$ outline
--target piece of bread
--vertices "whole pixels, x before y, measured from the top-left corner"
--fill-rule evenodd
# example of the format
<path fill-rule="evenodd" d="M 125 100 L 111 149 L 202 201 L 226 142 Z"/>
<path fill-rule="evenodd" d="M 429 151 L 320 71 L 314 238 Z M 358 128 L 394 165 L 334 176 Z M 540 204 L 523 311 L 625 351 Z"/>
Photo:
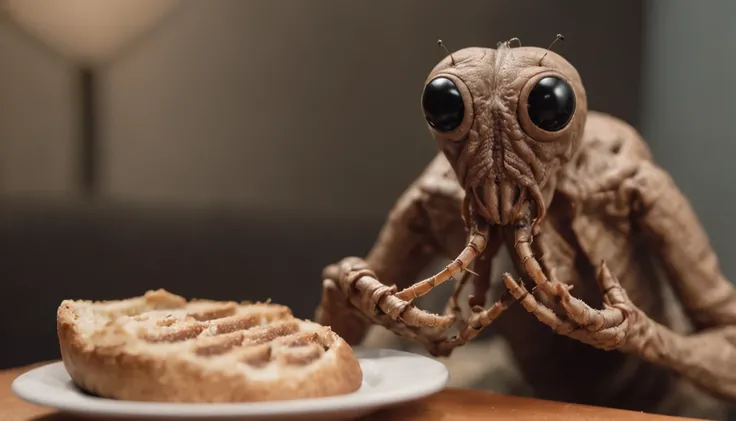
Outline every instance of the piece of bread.
<path fill-rule="evenodd" d="M 188 300 L 163 290 L 147 291 L 144 296 L 114 301 L 63 300 L 57 312 L 57 329 L 63 363 L 74 383 L 80 388 L 98 396 L 120 400 L 174 402 L 255 402 L 332 396 L 350 393 L 359 389 L 362 382 L 362 372 L 357 358 L 348 344 L 328 327 L 294 317 L 289 307 L 267 303 L 238 303 L 207 300 Z"/>

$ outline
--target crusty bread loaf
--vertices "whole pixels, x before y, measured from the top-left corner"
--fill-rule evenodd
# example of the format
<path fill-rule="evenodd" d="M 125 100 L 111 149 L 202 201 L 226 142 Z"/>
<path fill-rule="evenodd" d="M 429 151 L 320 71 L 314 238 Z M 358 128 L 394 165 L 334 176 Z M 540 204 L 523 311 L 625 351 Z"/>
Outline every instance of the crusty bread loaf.
<path fill-rule="evenodd" d="M 63 301 L 57 311 L 57 330 L 63 362 L 74 383 L 82 389 L 102 397 L 125 400 L 172 402 L 245 402 L 282 400 L 340 395 L 358 391 L 362 382 L 362 372 L 357 358 L 348 344 L 326 326 L 295 318 L 288 307 L 269 303 L 238 303 L 207 300 L 188 300 L 163 290 L 148 291 L 144 296 L 115 301 Z"/>

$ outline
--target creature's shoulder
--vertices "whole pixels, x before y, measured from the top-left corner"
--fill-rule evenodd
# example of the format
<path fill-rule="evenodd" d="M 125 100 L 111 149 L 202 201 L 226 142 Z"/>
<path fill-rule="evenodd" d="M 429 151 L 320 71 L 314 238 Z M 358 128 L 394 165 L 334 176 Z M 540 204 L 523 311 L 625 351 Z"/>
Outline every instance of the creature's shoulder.
<path fill-rule="evenodd" d="M 558 185 L 560 189 L 579 196 L 585 196 L 596 193 L 599 188 L 607 189 L 612 187 L 607 179 L 626 168 L 635 167 L 643 161 L 652 161 L 651 151 L 642 136 L 633 126 L 621 119 L 601 112 L 589 111 L 583 137 L 578 152 L 563 170 Z"/>
<path fill-rule="evenodd" d="M 623 156 L 638 159 L 651 160 L 651 155 L 650 149 L 641 135 L 634 127 L 625 121 L 609 114 L 589 110 L 580 150 L 582 155 L 597 154 L 603 156 Z"/>
<path fill-rule="evenodd" d="M 436 179 L 438 178 L 455 182 L 457 182 L 456 174 L 450 163 L 444 153 L 438 152 L 430 162 L 424 169 L 419 179 Z"/>

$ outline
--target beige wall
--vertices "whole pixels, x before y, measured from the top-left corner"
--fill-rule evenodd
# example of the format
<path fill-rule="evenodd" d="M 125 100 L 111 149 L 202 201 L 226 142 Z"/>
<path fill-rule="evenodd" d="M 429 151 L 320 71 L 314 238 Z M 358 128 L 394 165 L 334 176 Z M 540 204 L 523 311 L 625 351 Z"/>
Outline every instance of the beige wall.
<path fill-rule="evenodd" d="M 647 53 L 644 65 L 645 95 L 642 129 L 650 141 L 656 158 L 672 175 L 680 188 L 687 195 L 710 237 L 712 245 L 721 255 L 720 261 L 725 274 L 736 282 L 736 262 L 729 257 L 736 244 L 736 227 L 733 223 L 733 216 L 736 212 L 736 173 L 733 162 L 736 151 L 734 124 L 736 89 L 736 27 L 733 20 L 736 15 L 736 2 L 728 0 L 711 0 L 705 9 L 699 3 L 685 0 L 651 1 L 646 12 L 650 28 L 645 39 Z"/>
<path fill-rule="evenodd" d="M 472 45 L 494 46 L 497 41 L 519 35 L 524 43 L 547 44 L 558 31 L 567 34 L 568 44 L 558 48 L 575 57 L 592 87 L 592 103 L 634 119 L 638 80 L 637 31 L 622 34 L 614 29 L 627 22 L 638 23 L 638 2 L 618 2 L 618 6 L 582 6 L 578 10 L 537 2 L 469 1 L 465 2 L 317 1 L 230 1 L 190 3 L 149 41 L 116 62 L 105 76 L 106 157 L 105 190 L 112 196 L 128 200 L 203 203 L 234 202 L 254 206 L 369 215 L 381 215 L 435 152 L 419 110 L 420 88 L 427 73 L 443 55 L 434 42 L 440 36 L 452 49 Z M 596 57 L 600 45 L 606 45 L 606 55 Z M 579 16 L 593 16 L 587 23 Z"/>
<path fill-rule="evenodd" d="M 73 192 L 74 138 L 76 134 L 75 118 L 77 110 L 73 107 L 74 77 L 73 66 L 19 31 L 14 26 L 0 20 L 0 192 L 6 194 L 41 195 L 65 195 Z"/>
<path fill-rule="evenodd" d="M 443 54 L 435 42 L 441 37 L 452 50 L 472 45 L 493 46 L 498 42 L 518 35 L 524 44 L 546 45 L 561 31 L 568 40 L 555 48 L 576 63 L 588 87 L 591 107 L 618 114 L 636 124 L 638 96 L 640 31 L 619 31 L 621 25 L 642 26 L 639 1 L 598 2 L 574 1 L 375 1 L 304 0 L 262 1 L 188 1 L 145 40 L 117 59 L 100 74 L 103 154 L 102 194 L 111 199 L 144 203 L 175 203 L 191 206 L 233 205 L 357 216 L 381 217 L 434 153 L 434 145 L 427 132 L 419 108 L 420 89 L 425 76 Z M 54 144 L 41 153 L 54 157 L 55 161 L 28 167 L 32 157 L 16 152 L 9 154 L 21 158 L 26 172 L 44 172 L 43 179 L 56 184 L 69 179 L 69 149 Z M 72 113 L 60 105 L 63 113 L 38 108 L 38 119 L 49 132 L 36 136 L 48 143 L 62 132 L 68 145 L 71 123 L 58 121 Z M 39 77 L 27 90 L 69 79 L 67 66 L 56 69 L 41 62 L 24 65 L 55 74 Z M 3 111 L 4 126 L 15 133 L 10 145 L 36 130 L 31 117 L 19 121 Z M 46 105 L 68 101 L 68 85 L 44 88 Z M 3 100 L 11 102 L 27 92 L 19 87 Z M 48 172 L 47 168 L 63 167 L 64 175 Z"/>

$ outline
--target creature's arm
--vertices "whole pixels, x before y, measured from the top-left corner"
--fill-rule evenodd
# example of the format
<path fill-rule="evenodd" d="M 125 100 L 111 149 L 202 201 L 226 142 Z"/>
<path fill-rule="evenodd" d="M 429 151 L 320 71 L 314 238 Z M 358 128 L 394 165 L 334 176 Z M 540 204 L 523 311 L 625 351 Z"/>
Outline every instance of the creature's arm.
<path fill-rule="evenodd" d="M 704 230 L 686 198 L 666 171 L 645 160 L 639 167 L 635 174 L 623 183 L 624 197 L 629 197 L 632 204 L 635 219 L 650 238 L 658 253 L 675 291 L 698 331 L 691 335 L 683 337 L 654 322 L 639 311 L 634 313 L 634 322 L 627 337 L 626 348 L 641 355 L 652 362 L 670 367 L 715 394 L 736 401 L 736 287 L 723 276 L 715 253 Z"/>
<path fill-rule="evenodd" d="M 514 300 L 510 294 L 505 294 L 489 308 L 483 308 L 490 281 L 491 260 L 501 247 L 501 237 L 495 229 L 472 225 L 469 234 L 462 216 L 465 195 L 444 155 L 438 155 L 422 176 L 404 193 L 392 210 L 373 248 L 365 260 L 355 257 L 348 257 L 326 268 L 323 272 L 323 296 L 316 315 L 317 322 L 329 326 L 351 344 L 362 342 L 369 326 L 373 324 L 381 325 L 399 335 L 420 343 L 434 356 L 449 355 L 453 349 L 466 343 L 477 335 L 500 315 Z M 411 305 L 414 299 L 427 293 L 439 284 L 462 275 L 443 315 L 429 313 Z M 478 278 L 473 283 L 474 293 L 469 297 L 470 315 L 465 317 L 457 304 L 457 297 L 466 283 L 470 262 L 475 262 Z M 439 273 L 415 283 L 415 278 L 431 259 L 440 255 L 456 257 Z M 449 328 L 458 324 L 458 334 L 448 336 Z M 474 261 L 482 253 L 483 257 Z"/>
<path fill-rule="evenodd" d="M 646 161 L 639 166 L 637 173 L 624 182 L 623 188 L 631 198 L 635 220 L 648 236 L 658 253 L 675 291 L 697 329 L 705 329 L 727 325 L 736 325 L 736 289 L 732 283 L 724 277 L 719 266 L 718 258 L 711 246 L 708 237 L 691 207 L 686 197 L 682 194 L 669 174 L 650 162 Z"/>
<path fill-rule="evenodd" d="M 465 227 L 461 217 L 461 206 L 465 193 L 455 179 L 450 166 L 443 155 L 439 154 L 420 176 L 401 196 L 392 209 L 365 261 L 356 258 L 344 259 L 341 264 L 350 266 L 342 272 L 350 272 L 351 267 L 356 270 L 369 269 L 382 284 L 402 289 L 412 284 L 434 258 L 456 254 L 463 246 L 466 239 Z M 341 273 L 339 265 L 329 265 L 324 272 L 324 286 L 322 300 L 317 310 L 316 319 L 319 323 L 330 326 L 350 343 L 361 343 L 373 321 L 356 312 L 339 287 L 340 279 L 350 273 Z"/>

